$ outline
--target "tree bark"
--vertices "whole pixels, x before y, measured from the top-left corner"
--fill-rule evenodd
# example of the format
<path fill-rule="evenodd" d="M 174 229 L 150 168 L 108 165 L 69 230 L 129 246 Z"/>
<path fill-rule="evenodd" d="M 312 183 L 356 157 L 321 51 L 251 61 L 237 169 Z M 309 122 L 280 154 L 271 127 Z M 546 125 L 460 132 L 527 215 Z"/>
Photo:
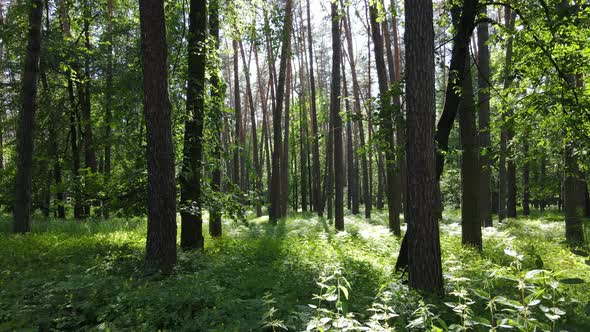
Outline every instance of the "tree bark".
<path fill-rule="evenodd" d="M 479 149 L 476 122 L 476 114 L 471 73 L 471 62 L 469 56 L 466 59 L 466 72 L 463 80 L 462 97 L 459 113 L 460 131 L 460 135 L 462 150 L 461 166 L 462 188 L 462 204 L 461 208 L 462 224 L 462 243 L 467 246 L 471 246 L 479 250 L 482 250 L 482 244 L 481 221 L 478 196 L 480 192 L 479 187 L 480 182 Z"/>
<path fill-rule="evenodd" d="M 32 222 L 31 218 L 32 210 L 32 181 L 35 123 L 35 115 L 37 108 L 37 98 L 41 45 L 41 23 L 43 12 L 43 2 L 39 0 L 32 0 L 29 15 L 28 41 L 26 54 L 24 71 L 22 77 L 22 104 L 18 119 L 16 146 L 16 164 L 17 170 L 16 179 L 15 202 L 13 214 L 13 229 L 15 233 L 26 233 L 31 231 Z"/>
<path fill-rule="evenodd" d="M 369 9 L 370 13 L 371 33 L 374 46 L 375 60 L 378 78 L 380 107 L 380 127 L 383 134 L 383 147 L 385 151 L 384 169 L 385 187 L 388 204 L 388 209 L 389 229 L 397 236 L 401 236 L 399 213 L 396 209 L 398 204 L 395 200 L 398 196 L 395 192 L 395 184 L 399 185 L 399 181 L 395 181 L 395 156 L 393 134 L 393 108 L 391 101 L 389 90 L 387 72 L 385 64 L 384 53 L 383 38 L 380 30 L 381 26 L 377 22 L 377 4 L 373 3 Z M 388 80 L 392 81 L 396 78 L 392 69 Z M 393 66 L 393 57 L 391 54 L 388 58 L 391 69 Z M 386 26 L 384 31 L 389 31 Z"/>
<path fill-rule="evenodd" d="M 480 215 L 483 226 L 488 227 L 493 226 L 492 220 L 491 201 L 491 162 L 490 155 L 491 151 L 490 124 L 490 94 L 489 90 L 490 86 L 490 53 L 488 43 L 489 38 L 488 23 L 484 22 L 478 26 L 478 63 L 478 97 L 479 105 L 478 118 L 479 132 L 480 158 L 479 202 Z M 486 15 L 486 8 L 484 5 L 482 9 L 484 15 Z"/>
<path fill-rule="evenodd" d="M 330 111 L 333 124 L 334 165 L 335 185 L 335 228 L 340 231 L 344 230 L 343 192 L 344 184 L 344 174 L 343 170 L 344 166 L 343 156 L 342 133 L 342 120 L 340 114 L 341 76 L 341 48 L 340 25 L 340 20 L 338 12 L 338 2 L 334 0 L 331 4 L 332 32 L 332 74 L 330 94 Z"/>
<path fill-rule="evenodd" d="M 282 217 L 281 212 L 281 161 L 282 139 L 281 121 L 284 93 L 285 95 L 285 80 L 287 69 L 287 64 L 290 53 L 292 18 L 292 0 L 286 0 L 284 24 L 282 35 L 282 41 L 279 74 L 278 86 L 275 106 L 273 110 L 273 124 L 274 148 L 272 154 L 272 172 L 271 176 L 270 201 L 269 221 L 274 224 Z"/>
<path fill-rule="evenodd" d="M 365 150 L 360 154 L 362 174 L 363 202 L 365 206 L 365 218 L 370 218 L 371 216 L 372 202 L 370 190 L 369 165 L 367 156 L 369 152 L 366 148 L 366 144 L 361 105 L 360 88 L 358 81 L 356 67 L 356 63 L 354 59 L 353 42 L 350 26 L 350 15 L 347 7 L 347 13 L 345 18 L 343 21 L 345 34 L 347 42 L 347 50 L 353 86 L 354 103 L 353 103 L 356 122 L 359 132 L 359 144 Z"/>
<path fill-rule="evenodd" d="M 235 113 L 234 122 L 235 120 L 234 128 L 235 132 L 234 133 L 235 138 L 234 143 L 235 145 L 233 151 L 233 182 L 237 187 L 241 188 L 241 180 L 240 173 L 242 161 L 241 154 L 241 148 L 240 144 L 241 140 L 241 117 L 242 119 L 241 110 L 241 103 L 239 83 L 239 59 L 238 40 L 232 40 L 232 44 L 234 55 L 233 55 L 234 95 L 234 107 Z"/>
<path fill-rule="evenodd" d="M 217 71 L 213 71 L 211 78 L 211 95 L 213 108 L 211 112 L 213 117 L 212 121 L 214 129 L 214 143 L 213 152 L 215 161 L 212 172 L 211 185 L 213 193 L 217 194 L 221 194 L 222 179 L 221 181 L 222 173 L 222 135 L 221 137 L 223 122 L 223 101 L 224 95 Z M 219 48 L 219 14 L 220 0 L 210 0 L 209 5 L 209 27 L 210 35 L 213 40 L 215 53 Z M 214 204 L 210 207 L 209 230 L 209 234 L 214 238 L 221 237 L 222 233 L 221 207 L 220 204 Z"/>
<path fill-rule="evenodd" d="M 107 67 L 106 71 L 105 112 L 104 125 L 105 129 L 104 164 L 105 183 L 107 187 L 107 192 L 111 192 L 109 186 L 111 175 L 111 141 L 112 131 L 111 127 L 112 119 L 113 82 L 113 24 L 112 20 L 113 14 L 113 0 L 108 0 L 107 3 L 107 54 Z M 109 198 L 107 195 L 103 207 L 103 216 L 106 220 L 110 217 L 109 204 Z"/>
<path fill-rule="evenodd" d="M 406 52 L 406 82 L 408 119 L 407 120 L 407 131 L 408 195 L 407 199 L 408 207 L 408 239 L 409 283 L 412 288 L 438 292 L 442 292 L 443 288 L 437 205 L 437 179 L 434 122 L 435 118 L 435 87 L 433 11 L 431 0 L 405 0 L 406 28 L 405 32 Z"/>
<path fill-rule="evenodd" d="M 139 5 L 140 12 L 141 40 L 143 67 L 144 112 L 146 120 L 147 142 L 147 159 L 148 181 L 147 189 L 148 203 L 148 225 L 146 247 L 146 260 L 148 264 L 169 271 L 176 262 L 176 202 L 174 156 L 174 149 L 172 137 L 171 106 L 169 101 L 168 92 L 167 49 L 164 9 L 164 4 L 162 0 L 140 0 Z"/>

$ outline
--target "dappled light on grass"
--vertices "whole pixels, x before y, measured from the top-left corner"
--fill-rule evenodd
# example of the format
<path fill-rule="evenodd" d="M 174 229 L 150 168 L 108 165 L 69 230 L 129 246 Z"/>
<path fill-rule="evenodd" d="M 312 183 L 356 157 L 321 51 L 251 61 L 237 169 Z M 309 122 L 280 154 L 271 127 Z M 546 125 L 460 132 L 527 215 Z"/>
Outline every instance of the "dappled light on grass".
<path fill-rule="evenodd" d="M 505 298 L 498 308 L 508 308 L 512 301 L 520 301 L 519 280 L 540 291 L 546 285 L 540 280 L 521 279 L 531 270 L 547 270 L 555 280 L 565 280 L 556 291 L 566 300 L 545 316 L 541 306 L 550 308 L 548 300 L 530 306 L 528 315 L 551 326 L 551 316 L 561 328 L 582 331 L 590 327 L 590 322 L 584 308 L 590 295 L 590 267 L 584 263 L 588 258 L 575 255 L 561 243 L 564 224 L 542 219 L 515 219 L 484 230 L 484 249 L 481 254 L 461 246 L 459 215 L 454 212 L 445 213 L 441 228 L 441 242 L 447 294 L 444 299 L 425 297 L 410 291 L 393 269 L 401 240 L 388 232 L 386 215 L 377 211 L 371 221 L 360 216 L 346 215 L 344 232 L 335 232 L 333 224 L 312 214 L 293 214 L 272 227 L 265 216 L 245 222 L 224 220 L 224 236 L 219 239 L 206 238 L 204 252 L 179 252 L 178 264 L 171 276 L 145 274 L 144 265 L 145 221 L 140 219 L 100 221 L 35 221 L 32 234 L 21 236 L 8 235 L 8 219 L 3 218 L 0 225 L 0 331 L 20 328 L 70 330 L 93 328 L 127 329 L 206 330 L 221 331 L 256 330 L 265 325 L 285 326 L 290 330 L 303 330 L 313 321 L 317 326 L 321 321 L 350 326 L 394 327 L 400 330 L 412 327 L 416 329 L 469 322 L 491 320 L 485 303 L 498 296 Z M 308 304 L 318 305 L 313 299 L 321 290 L 317 284 L 319 276 L 333 273 L 335 266 L 340 272 L 342 285 L 346 286 L 347 298 L 341 297 L 341 309 L 329 294 L 330 286 L 323 291 L 325 299 L 319 308 L 311 308 Z M 512 315 L 516 322 L 523 312 L 516 310 Z M 498 319 L 506 313 L 499 309 L 495 314 Z"/>

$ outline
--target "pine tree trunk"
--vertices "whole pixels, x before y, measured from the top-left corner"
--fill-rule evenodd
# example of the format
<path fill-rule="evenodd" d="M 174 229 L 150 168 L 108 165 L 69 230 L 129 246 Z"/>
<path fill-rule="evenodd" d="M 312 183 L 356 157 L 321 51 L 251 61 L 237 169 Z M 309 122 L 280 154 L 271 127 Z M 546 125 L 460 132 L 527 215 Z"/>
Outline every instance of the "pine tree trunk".
<path fill-rule="evenodd" d="M 442 292 L 443 286 L 438 220 L 438 213 L 436 207 L 438 198 L 434 124 L 435 116 L 435 87 L 434 48 L 433 12 L 431 0 L 405 0 L 406 28 L 405 32 L 406 54 L 406 82 L 408 118 L 407 123 L 407 133 L 408 195 L 407 199 L 408 207 L 407 256 L 409 263 L 409 283 L 411 288 Z"/>
<path fill-rule="evenodd" d="M 335 195 L 335 228 L 340 231 L 344 230 L 344 170 L 342 135 L 342 119 L 340 115 L 341 79 L 341 51 L 340 20 L 338 10 L 338 1 L 331 2 L 332 32 L 332 73 L 330 95 L 330 111 L 333 124 L 334 167 Z"/>
<path fill-rule="evenodd" d="M 317 113 L 316 96 L 316 90 L 314 70 L 313 41 L 311 25 L 310 0 L 307 0 L 307 19 L 308 41 L 309 62 L 310 74 L 310 106 L 312 135 L 312 182 L 313 188 L 312 188 L 314 200 L 314 206 L 320 217 L 323 216 L 324 208 L 324 199 L 321 190 L 321 183 L 319 145 L 319 139 Z"/>
<path fill-rule="evenodd" d="M 170 270 L 176 262 L 176 203 L 174 157 L 174 149 L 172 137 L 171 106 L 168 96 L 167 50 L 164 5 L 163 0 L 139 0 L 141 32 L 141 43 L 143 62 L 144 113 L 146 120 L 147 142 L 147 160 L 148 182 L 147 188 L 148 204 L 148 220 L 146 248 L 146 260 L 149 265 L 156 266 L 166 271 Z"/>
<path fill-rule="evenodd" d="M 273 110 L 273 126 L 274 146 L 272 154 L 272 167 L 270 197 L 270 205 L 269 218 L 270 222 L 274 224 L 282 217 L 281 210 L 281 163 L 282 137 L 281 123 L 283 100 L 286 88 L 285 82 L 287 71 L 287 64 L 290 53 L 292 21 L 292 0 L 286 0 L 284 24 L 282 35 L 282 41 L 280 62 L 278 86 L 275 106 Z"/>
<path fill-rule="evenodd" d="M 25 59 L 25 65 L 22 77 L 22 105 L 19 113 L 16 140 L 16 166 L 17 170 L 16 177 L 15 205 L 13 212 L 13 229 L 15 233 L 26 233 L 31 231 L 32 197 L 32 181 L 35 123 L 35 115 L 37 108 L 37 83 L 39 75 L 39 70 L 41 47 L 41 23 L 43 12 L 43 2 L 39 0 L 32 0 L 29 15 L 28 41 Z"/>
<path fill-rule="evenodd" d="M 107 67 L 106 71 L 105 112 L 104 124 L 105 128 L 104 149 L 104 165 L 105 183 L 107 187 L 107 192 L 110 192 L 109 186 L 111 175 L 111 144 L 112 128 L 111 130 L 112 114 L 113 86 L 113 25 L 112 21 L 113 13 L 113 0 L 107 0 L 107 7 Z M 109 206 L 109 198 L 107 195 L 103 207 L 103 216 L 106 220 L 110 217 Z"/>
<path fill-rule="evenodd" d="M 234 138 L 235 136 L 233 154 L 233 182 L 237 187 L 241 187 L 240 168 L 241 170 L 241 155 L 240 151 L 241 133 L 241 104 L 239 82 L 239 61 L 238 40 L 232 40 L 232 44 L 234 55 L 233 55 L 234 95 L 234 105 L 235 113 L 234 122 L 235 120 L 234 129 Z"/>
<path fill-rule="evenodd" d="M 211 176 L 211 188 L 214 194 L 221 194 L 222 179 L 222 164 L 223 162 L 221 140 L 222 140 L 223 112 L 224 93 L 219 89 L 222 89 L 217 71 L 214 71 L 211 77 L 211 102 L 213 107 L 211 112 L 213 116 L 212 122 L 214 127 L 213 156 L 215 160 Z M 213 40 L 215 51 L 219 49 L 219 14 L 220 0 L 209 0 L 209 30 L 210 36 Z M 221 237 L 222 233 L 221 207 L 220 204 L 214 204 L 210 207 L 209 228 L 209 234 L 214 238 Z"/>
<path fill-rule="evenodd" d="M 490 53 L 488 43 L 489 38 L 488 23 L 480 23 L 477 30 L 478 36 L 478 47 L 479 51 L 478 72 L 478 93 L 479 107 L 478 114 L 479 136 L 479 143 L 481 151 L 480 158 L 479 202 L 479 207 L 483 227 L 489 227 L 493 226 L 492 220 L 491 201 L 491 176 L 492 168 L 490 156 L 491 151 L 490 124 L 490 94 L 489 90 L 491 81 L 490 76 Z M 483 14 L 485 14 L 486 6 L 482 7 Z"/>
<path fill-rule="evenodd" d="M 291 59 L 288 60 L 287 68 L 286 89 L 285 94 L 284 137 L 281 158 L 281 217 L 287 216 L 289 197 L 289 142 L 290 120 L 290 107 L 292 91 L 292 70 Z"/>
<path fill-rule="evenodd" d="M 471 246 L 479 250 L 482 250 L 482 245 L 481 220 L 479 206 L 479 186 L 480 182 L 479 149 L 476 122 L 476 114 L 471 73 L 471 61 L 467 56 L 465 76 L 463 80 L 462 99 L 459 112 L 460 132 L 460 136 L 462 149 L 461 168 L 462 190 L 462 205 L 461 209 L 462 225 L 462 241 L 463 245 Z"/>
<path fill-rule="evenodd" d="M 529 216 L 530 214 L 530 167 L 528 159 L 529 155 L 529 143 L 526 133 L 523 139 L 523 154 L 525 159 L 523 166 L 523 216 Z"/>

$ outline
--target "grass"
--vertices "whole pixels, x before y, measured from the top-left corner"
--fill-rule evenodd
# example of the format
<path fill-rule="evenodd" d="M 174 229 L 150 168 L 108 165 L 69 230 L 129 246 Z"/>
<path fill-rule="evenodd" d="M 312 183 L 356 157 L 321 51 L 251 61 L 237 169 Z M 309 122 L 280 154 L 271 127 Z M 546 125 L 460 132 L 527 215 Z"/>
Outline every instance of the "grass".
<path fill-rule="evenodd" d="M 487 292 L 491 297 L 500 295 L 515 301 L 520 300 L 519 279 L 527 283 L 525 292 L 540 291 L 541 284 L 522 279 L 526 272 L 535 269 L 558 271 L 557 280 L 564 280 L 557 291 L 565 300 L 558 305 L 565 312 L 554 325 L 544 314 L 541 306 L 557 299 L 545 299 L 536 307 L 531 306 L 529 315 L 547 326 L 574 331 L 590 331 L 590 268 L 588 258 L 573 254 L 563 243 L 563 223 L 560 215 L 553 212 L 527 219 L 516 219 L 484 231 L 484 252 L 478 253 L 462 247 L 460 241 L 459 212 L 449 211 L 441 225 L 446 294 L 444 298 L 424 297 L 408 290 L 393 269 L 400 243 L 386 228 L 386 215 L 377 211 L 370 222 L 360 217 L 347 215 L 345 221 L 347 232 L 335 233 L 331 224 L 310 214 L 293 214 L 275 226 L 268 225 L 267 218 L 250 219 L 247 224 L 224 221 L 224 237 L 217 240 L 207 238 L 204 252 L 179 253 L 178 264 L 172 275 L 145 274 L 143 263 L 146 228 L 145 219 L 68 221 L 35 219 L 31 235 L 19 236 L 10 234 L 10 220 L 7 215 L 0 219 L 0 330 L 102 330 L 239 331 L 260 330 L 269 307 L 264 295 L 274 298 L 274 316 L 292 330 L 302 330 L 315 313 L 308 305 L 316 302 L 312 297 L 319 292 L 317 277 L 337 267 L 350 284 L 349 297 L 346 301 L 346 312 L 354 312 L 359 322 L 371 317 L 367 310 L 386 291 L 393 295 L 386 302 L 399 316 L 389 323 L 401 330 L 413 321 L 416 330 L 421 329 L 416 322 L 420 298 L 433 305 L 432 312 L 447 324 L 465 325 L 467 320 L 448 304 L 463 302 L 459 290 L 464 289 L 474 303 L 468 304 L 472 317 L 487 317 L 486 300 L 475 295 Z M 497 316 L 520 318 L 506 309 Z M 515 251 L 522 259 L 511 255 Z"/>

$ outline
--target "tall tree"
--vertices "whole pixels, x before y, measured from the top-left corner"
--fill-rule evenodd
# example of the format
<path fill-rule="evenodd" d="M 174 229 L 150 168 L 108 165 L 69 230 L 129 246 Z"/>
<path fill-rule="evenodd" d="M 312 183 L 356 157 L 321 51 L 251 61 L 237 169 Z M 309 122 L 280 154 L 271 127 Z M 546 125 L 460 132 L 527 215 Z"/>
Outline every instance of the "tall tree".
<path fill-rule="evenodd" d="M 332 23 L 331 27 L 332 35 L 332 73 L 330 95 L 330 109 L 331 119 L 333 126 L 334 165 L 335 199 L 335 229 L 344 231 L 343 193 L 344 181 L 344 174 L 343 170 L 344 166 L 342 138 L 342 120 L 340 114 L 341 76 L 341 48 L 340 25 L 340 16 L 338 12 L 338 1 L 331 1 L 331 15 Z"/>
<path fill-rule="evenodd" d="M 234 119 L 235 123 L 234 126 L 235 146 L 233 152 L 233 182 L 236 186 L 241 187 L 241 176 L 240 172 L 242 163 L 241 152 L 242 145 L 240 147 L 241 139 L 241 133 L 242 129 L 241 122 L 242 117 L 241 110 L 241 96 L 239 81 L 239 54 L 237 36 L 232 40 L 233 54 L 234 95 L 234 105 L 235 115 Z"/>
<path fill-rule="evenodd" d="M 407 223 L 409 274 L 409 283 L 412 288 L 442 292 L 443 284 L 437 208 L 437 180 L 434 125 L 435 117 L 435 100 L 433 6 L 431 0 L 405 0 L 405 9 L 406 27 L 405 32 L 406 56 L 407 128 L 408 195 L 407 199 L 408 209 Z"/>
<path fill-rule="evenodd" d="M 490 150 L 491 146 L 490 129 L 490 53 L 488 43 L 489 39 L 488 22 L 483 22 L 479 24 L 477 32 L 478 50 L 478 105 L 479 145 L 481 150 L 480 159 L 479 203 L 479 208 L 482 225 L 486 227 L 492 227 L 491 202 L 491 169 Z M 487 15 L 487 9 L 485 5 L 482 8 L 482 15 Z"/>
<path fill-rule="evenodd" d="M 211 111 L 214 130 L 213 153 L 214 160 L 211 180 L 211 188 L 214 193 L 219 193 L 221 189 L 222 167 L 222 154 L 221 137 L 223 117 L 223 93 L 218 70 L 213 70 L 211 77 L 211 94 L 213 107 Z M 219 35 L 219 0 L 210 0 L 209 7 L 209 23 L 210 35 L 214 43 L 213 47 L 216 61 L 219 55 L 218 52 L 220 38 Z M 222 233 L 221 208 L 218 204 L 214 204 L 210 209 L 209 228 L 209 232 L 212 237 L 220 237 Z"/>
<path fill-rule="evenodd" d="M 167 49 L 164 4 L 162 0 L 139 0 L 143 76 L 144 111 L 146 123 L 147 141 L 147 161 L 148 181 L 147 185 L 148 207 L 148 223 L 146 247 L 146 260 L 149 265 L 156 266 L 164 270 L 169 270 L 176 262 L 176 201 L 174 155 L 174 148 L 172 138 L 171 106 L 168 95 Z"/>
<path fill-rule="evenodd" d="M 347 51 L 353 86 L 353 94 L 354 100 L 353 104 L 356 121 L 359 133 L 359 145 L 364 148 L 366 144 L 361 105 L 360 87 L 357 76 L 356 63 L 354 58 L 353 45 L 353 40 L 350 25 L 350 18 L 349 7 L 347 7 L 346 16 L 343 20 L 344 29 L 347 42 Z M 365 206 L 365 218 L 371 218 L 372 201 L 370 189 L 369 164 L 367 155 L 369 151 L 365 151 L 360 153 L 362 173 L 363 202 Z"/>
<path fill-rule="evenodd" d="M 255 201 L 256 214 L 258 217 L 262 216 L 262 208 L 258 194 L 262 189 L 262 168 L 258 153 L 258 141 L 256 125 L 256 120 L 255 101 L 254 99 L 250 81 L 250 67 L 246 61 L 245 53 L 242 41 L 240 41 L 239 45 L 246 81 L 246 89 L 249 102 L 251 125 L 253 162 L 256 174 L 255 185 L 256 196 Z"/>
<path fill-rule="evenodd" d="M 314 206 L 320 217 L 323 216 L 324 204 L 324 199 L 321 190 L 320 168 L 319 141 L 316 98 L 316 90 L 314 70 L 313 39 L 311 24 L 310 4 L 310 0 L 307 0 L 307 19 L 308 41 L 309 63 L 310 97 L 310 112 L 311 116 L 312 138 L 312 196 L 314 199 Z"/>
<path fill-rule="evenodd" d="M 104 125 L 105 129 L 104 146 L 104 165 L 105 181 L 108 187 L 111 176 L 111 141 L 112 131 L 111 127 L 112 121 L 113 84 L 113 14 L 113 0 L 107 0 L 107 27 L 106 31 L 107 43 L 107 64 L 106 73 L 105 110 Z M 104 203 L 103 210 L 103 215 L 105 219 L 109 219 L 109 197 L 107 197 Z"/>
<path fill-rule="evenodd" d="M 462 204 L 461 208 L 462 224 L 462 244 L 467 245 L 482 250 L 481 221 L 479 213 L 479 187 L 480 183 L 479 150 L 476 122 L 475 103 L 474 101 L 470 58 L 467 57 L 465 78 L 463 79 L 462 96 L 459 113 L 460 133 L 462 151 L 461 162 L 462 194 Z"/>
<path fill-rule="evenodd" d="M 387 69 L 386 68 L 384 54 L 383 37 L 381 33 L 381 25 L 377 23 L 378 15 L 377 3 L 373 2 L 369 10 L 370 14 L 371 33 L 374 46 L 376 68 L 378 77 L 380 109 L 380 125 L 383 136 L 383 146 L 385 150 L 384 173 L 386 195 L 388 200 L 389 220 L 389 228 L 397 236 L 401 235 L 399 212 L 395 210 L 398 204 L 394 201 L 397 197 L 394 192 L 395 176 L 395 153 L 394 149 L 392 107 L 388 83 Z M 393 80 L 395 75 L 391 75 L 389 79 Z M 393 57 L 391 56 L 391 62 L 393 62 Z"/>
<path fill-rule="evenodd" d="M 286 0 L 284 24 L 282 34 L 282 41 L 278 85 L 276 101 L 273 111 L 273 126 L 274 146 L 272 154 L 272 168 L 270 194 L 270 204 L 269 219 L 271 223 L 276 223 L 278 219 L 282 217 L 281 212 L 281 161 L 282 139 L 281 121 L 284 93 L 285 95 L 285 80 L 286 76 L 288 59 L 290 54 L 292 19 L 292 0 Z"/>
<path fill-rule="evenodd" d="M 182 172 L 180 177 L 181 193 L 180 203 L 181 207 L 181 248 L 186 249 L 202 249 L 204 245 L 202 226 L 202 203 L 201 184 L 203 149 L 203 128 L 205 100 L 205 74 L 207 54 L 207 39 L 208 17 L 206 0 L 191 0 L 189 15 L 188 54 L 187 118 L 185 125 Z"/>
<path fill-rule="evenodd" d="M 17 157 L 16 162 L 17 169 L 16 180 L 15 205 L 13 212 L 13 229 L 15 233 L 23 233 L 30 232 L 31 228 L 33 155 L 34 149 L 35 115 L 37 108 L 37 97 L 41 46 L 41 24 L 43 12 L 43 2 L 39 0 L 32 0 L 30 5 L 28 39 L 24 71 L 22 77 L 22 103 L 18 119 L 16 146 Z"/>

